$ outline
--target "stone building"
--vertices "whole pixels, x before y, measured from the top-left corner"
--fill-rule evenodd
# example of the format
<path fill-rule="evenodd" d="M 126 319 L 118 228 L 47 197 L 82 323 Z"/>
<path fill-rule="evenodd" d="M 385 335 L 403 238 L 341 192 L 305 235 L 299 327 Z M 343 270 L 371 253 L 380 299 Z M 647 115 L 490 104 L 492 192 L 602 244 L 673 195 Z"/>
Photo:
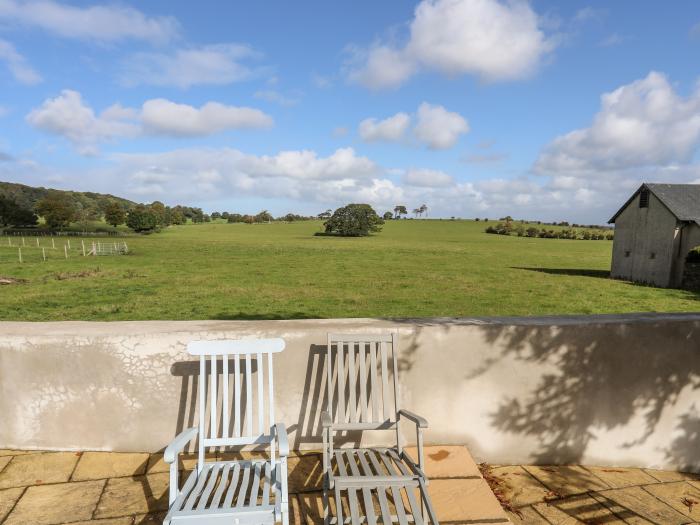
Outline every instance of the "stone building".
<path fill-rule="evenodd" d="M 611 277 L 664 287 L 679 287 L 683 285 L 685 274 L 686 281 L 692 277 L 688 270 L 695 265 L 686 265 L 686 257 L 689 251 L 700 244 L 700 184 L 650 184 L 644 183 L 608 222 L 615 224 Z"/>

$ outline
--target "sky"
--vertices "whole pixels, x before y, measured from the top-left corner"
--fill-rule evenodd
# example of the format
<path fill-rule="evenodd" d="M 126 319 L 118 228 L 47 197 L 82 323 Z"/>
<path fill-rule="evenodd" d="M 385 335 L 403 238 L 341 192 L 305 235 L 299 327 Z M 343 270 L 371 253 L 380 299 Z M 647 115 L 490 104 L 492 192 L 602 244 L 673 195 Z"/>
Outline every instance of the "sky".
<path fill-rule="evenodd" d="M 700 1 L 682 0 L 669 4 L 627 0 L 570 2 L 481 0 L 245 2 L 183 1 L 91 2 L 0 0 L 0 180 L 54 188 L 111 193 L 141 202 L 158 201 L 202 207 L 206 211 L 294 213 L 313 214 L 351 202 L 370 203 L 381 213 L 403 204 L 410 210 L 426 203 L 429 217 L 501 217 L 605 223 L 641 182 L 700 183 Z"/>

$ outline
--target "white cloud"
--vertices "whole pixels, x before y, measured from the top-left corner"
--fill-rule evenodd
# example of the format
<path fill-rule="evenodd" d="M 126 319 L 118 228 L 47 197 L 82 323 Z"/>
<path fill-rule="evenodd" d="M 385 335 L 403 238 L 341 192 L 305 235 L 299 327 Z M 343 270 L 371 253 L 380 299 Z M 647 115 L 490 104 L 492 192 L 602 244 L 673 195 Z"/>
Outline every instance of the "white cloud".
<path fill-rule="evenodd" d="M 455 183 L 454 179 L 449 175 L 439 170 L 425 169 L 410 169 L 404 174 L 403 181 L 406 184 L 410 186 L 423 187 L 430 187 L 434 188 L 439 187 L 446 187 L 454 185 Z"/>
<path fill-rule="evenodd" d="M 73 143 L 80 153 L 86 155 L 97 154 L 97 143 L 120 137 L 137 135 L 139 131 L 139 126 L 127 119 L 133 115 L 119 106 L 108 108 L 100 115 L 96 115 L 92 109 L 83 103 L 80 93 L 70 90 L 63 90 L 59 96 L 47 100 L 38 108 L 31 111 L 26 118 L 31 125 L 50 133 L 63 136 Z"/>
<path fill-rule="evenodd" d="M 590 127 L 579 129 L 558 137 L 543 150 L 534 167 L 537 173 L 588 177 L 600 177 L 615 171 L 666 166 L 676 163 L 685 164 L 690 162 L 700 143 L 700 86 L 687 98 L 680 97 L 663 74 L 651 72 L 648 76 L 605 94 L 601 98 L 601 107 Z"/>
<path fill-rule="evenodd" d="M 417 114 L 417 123 L 414 129 L 414 133 L 417 139 L 425 144 L 431 149 L 447 149 L 455 145 L 461 134 L 466 134 L 469 130 L 469 126 L 466 120 L 462 116 L 457 113 L 446 110 L 443 106 L 437 105 L 432 105 L 424 102 L 419 106 Z"/>
<path fill-rule="evenodd" d="M 142 107 L 141 118 L 145 130 L 150 133 L 177 136 L 205 136 L 231 129 L 256 128 L 265 128 L 273 125 L 273 120 L 270 116 L 255 108 L 229 106 L 215 102 L 209 102 L 198 108 L 185 104 L 178 104 L 165 99 L 153 99 L 145 102 Z"/>
<path fill-rule="evenodd" d="M 48 0 L 25 1 L 9 0 L 0 0 L 0 20 L 4 19 L 11 22 L 39 28 L 62 37 L 111 42 L 126 39 L 133 39 L 154 42 L 165 42 L 173 38 L 178 32 L 179 25 L 173 17 L 150 17 L 131 7 L 115 5 L 94 5 L 86 7 L 79 7 Z"/>
<path fill-rule="evenodd" d="M 184 104 L 178 104 L 165 99 L 153 99 L 145 101 L 140 110 L 115 104 L 102 111 L 99 115 L 83 101 L 80 93 L 72 90 L 64 90 L 59 96 L 46 100 L 40 107 L 32 110 L 25 119 L 33 126 L 44 131 L 67 138 L 82 155 L 96 155 L 100 143 L 124 137 L 133 137 L 145 134 L 164 135 L 179 137 L 194 136 L 205 136 L 232 129 L 257 128 L 270 127 L 274 119 L 256 108 L 229 106 L 215 102 L 209 102 L 198 108 Z"/>
<path fill-rule="evenodd" d="M 254 98 L 263 100 L 277 104 L 281 106 L 288 107 L 296 105 L 300 102 L 300 93 L 297 92 L 291 95 L 286 95 L 275 90 L 268 89 L 266 90 L 259 90 L 254 93 Z"/>
<path fill-rule="evenodd" d="M 25 58 L 16 50 L 13 44 L 0 38 L 0 61 L 5 62 L 8 69 L 14 78 L 19 82 L 26 85 L 33 85 L 41 82 L 42 78 L 27 62 Z"/>
<path fill-rule="evenodd" d="M 543 59 L 555 46 L 554 40 L 543 33 L 541 20 L 526 1 L 474 0 L 424 0 L 416 7 L 407 44 L 399 46 L 378 42 L 366 50 L 349 48 L 351 56 L 346 67 L 348 78 L 373 89 L 396 88 L 419 70 L 435 70 L 449 76 L 469 74 L 489 82 L 513 80 L 529 76 L 538 68 Z"/>
<path fill-rule="evenodd" d="M 175 50 L 171 53 L 151 52 L 132 55 L 125 61 L 121 79 L 125 86 L 134 86 L 142 84 L 186 88 L 197 85 L 224 85 L 249 79 L 255 73 L 251 68 L 241 63 L 241 61 L 259 56 L 252 48 L 244 44 L 228 43 Z"/>
<path fill-rule="evenodd" d="M 410 117 L 406 113 L 400 112 L 383 120 L 378 120 L 375 118 L 367 118 L 360 122 L 358 130 L 362 141 L 369 142 L 386 141 L 397 142 L 403 139 L 410 124 Z"/>

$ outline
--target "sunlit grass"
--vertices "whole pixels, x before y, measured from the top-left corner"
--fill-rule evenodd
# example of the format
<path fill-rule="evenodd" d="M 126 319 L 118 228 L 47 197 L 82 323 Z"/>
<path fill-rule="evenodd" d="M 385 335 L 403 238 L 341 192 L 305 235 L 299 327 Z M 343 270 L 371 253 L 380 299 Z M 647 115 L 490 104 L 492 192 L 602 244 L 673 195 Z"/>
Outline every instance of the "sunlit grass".
<path fill-rule="evenodd" d="M 697 295 L 688 292 L 640 286 L 608 279 L 612 242 L 508 237 L 483 234 L 484 221 L 389 221 L 381 234 L 365 238 L 314 237 L 320 222 L 260 224 L 208 224 L 173 227 L 159 234 L 125 238 L 132 253 L 128 256 L 80 257 L 79 240 L 72 237 L 70 258 L 64 259 L 63 240 L 56 241 L 56 250 L 47 249 L 48 261 L 44 263 L 33 239 L 26 239 L 23 264 L 18 263 L 17 248 L 5 247 L 6 239 L 0 236 L 0 276 L 26 279 L 27 283 L 0 286 L 0 320 L 266 319 L 302 318 L 467 316 L 692 311 L 700 306 Z M 50 246 L 50 239 L 41 239 L 42 246 Z"/>

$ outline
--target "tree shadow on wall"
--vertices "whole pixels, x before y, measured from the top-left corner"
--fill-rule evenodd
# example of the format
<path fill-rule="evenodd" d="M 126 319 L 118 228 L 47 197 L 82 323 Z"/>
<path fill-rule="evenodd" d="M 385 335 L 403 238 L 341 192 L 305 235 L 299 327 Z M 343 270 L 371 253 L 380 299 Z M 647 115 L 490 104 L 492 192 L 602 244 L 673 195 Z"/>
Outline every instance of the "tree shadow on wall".
<path fill-rule="evenodd" d="M 479 375 L 500 358 L 511 357 L 524 362 L 552 367 L 525 398 L 504 398 L 492 418 L 494 426 L 503 431 L 536 438 L 540 445 L 532 460 L 538 463 L 570 464 L 580 462 L 597 429 L 609 430 L 626 425 L 643 413 L 644 428 L 639 435 L 631 436 L 624 446 L 630 447 L 643 443 L 654 432 L 664 409 L 674 403 L 685 388 L 700 389 L 700 322 L 680 324 L 675 331 L 670 331 L 667 323 L 642 322 L 626 324 L 604 324 L 600 329 L 582 325 L 542 326 L 505 326 L 489 325 L 481 327 L 488 342 L 504 349 L 501 355 L 470 376 Z M 674 441 L 668 445 L 667 457 L 687 469 L 700 470 L 700 448 L 698 444 L 698 416 L 689 411 L 682 419 Z"/>

